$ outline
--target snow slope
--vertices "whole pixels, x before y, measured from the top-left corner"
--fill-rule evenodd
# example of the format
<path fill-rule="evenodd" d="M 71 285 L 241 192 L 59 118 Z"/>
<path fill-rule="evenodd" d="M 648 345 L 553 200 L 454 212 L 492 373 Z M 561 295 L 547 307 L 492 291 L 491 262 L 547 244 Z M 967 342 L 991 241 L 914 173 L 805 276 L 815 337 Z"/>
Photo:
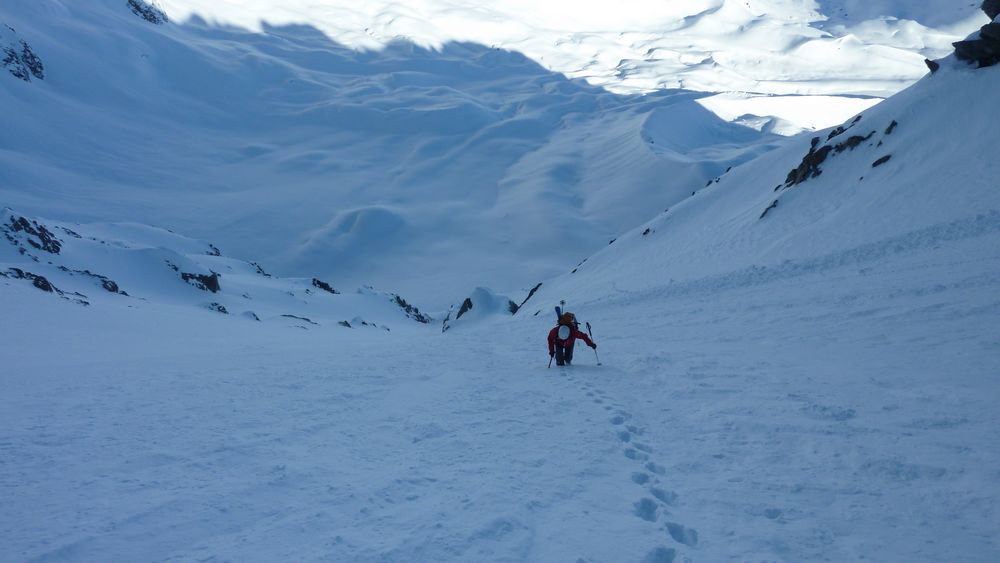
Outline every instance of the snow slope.
<path fill-rule="evenodd" d="M 42 292 L 22 280 L 0 279 L 0 305 L 8 322 L 0 325 L 5 360 L 0 379 L 0 486 L 7 508 L 0 512 L 0 558 L 14 560 L 587 561 L 996 561 L 1000 556 L 996 528 L 1000 481 L 997 447 L 1000 347 L 997 337 L 1000 213 L 993 148 L 1000 142 L 990 95 L 1000 86 L 1000 67 L 977 70 L 947 59 L 938 73 L 812 143 L 807 137 L 740 166 L 556 279 L 546 280 L 516 316 L 482 314 L 441 333 L 439 326 L 404 322 L 390 332 L 351 330 L 325 323 L 306 331 L 279 323 L 258 323 L 154 299 L 131 306 L 117 294 L 88 307 Z M 545 337 L 559 299 L 592 325 L 600 356 L 581 346 L 570 369 L 546 368 Z M 206 243 L 178 241 L 157 230 L 155 237 L 199 260 L 214 260 Z M 495 293 L 478 289 L 470 296 L 499 312 Z M 114 226 L 115 241 L 136 227 Z"/>
<path fill-rule="evenodd" d="M 191 307 L 233 316 L 243 321 L 270 322 L 306 330 L 324 325 L 352 328 L 368 327 L 387 331 L 401 323 L 427 323 L 433 320 L 397 295 L 380 292 L 370 287 L 339 289 L 318 278 L 292 279 L 275 278 L 256 263 L 248 263 L 222 256 L 218 248 L 207 242 L 188 239 L 172 232 L 133 223 L 103 224 L 71 224 L 25 217 L 5 208 L 0 215 L 0 276 L 7 286 L 36 289 L 80 306 L 114 310 L 124 308 L 179 309 L 196 318 L 202 315 Z"/>
<path fill-rule="evenodd" d="M 937 10 L 887 3 L 858 21 L 803 2 L 639 3 L 566 12 L 561 3 L 384 3 L 162 2 L 168 21 L 158 25 L 136 16 L 122 0 L 46 1 L 3 5 L 0 16 L 45 64 L 45 79 L 25 82 L 4 74 L 0 94 L 6 126 L 0 136 L 0 202 L 23 214 L 80 222 L 139 222 L 214 241 L 231 257 L 257 261 L 280 275 L 321 277 L 343 287 L 372 283 L 440 308 L 481 284 L 509 293 L 559 273 L 627 230 L 734 166 L 780 145 L 782 134 L 835 123 L 875 102 L 874 97 L 760 98 L 759 93 L 886 95 L 925 73 L 920 56 L 939 56 L 957 29 L 967 30 L 983 16 L 970 8 L 933 3 Z M 707 94 L 732 90 L 753 92 L 712 97 Z"/>

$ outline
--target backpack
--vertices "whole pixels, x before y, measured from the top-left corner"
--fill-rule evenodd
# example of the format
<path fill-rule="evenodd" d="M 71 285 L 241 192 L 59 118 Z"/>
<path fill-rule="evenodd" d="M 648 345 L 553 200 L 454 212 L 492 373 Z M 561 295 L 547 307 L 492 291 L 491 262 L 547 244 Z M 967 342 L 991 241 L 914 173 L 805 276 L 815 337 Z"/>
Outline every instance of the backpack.
<path fill-rule="evenodd" d="M 574 314 L 569 312 L 564 312 L 559 318 L 558 324 L 568 326 L 572 328 L 577 325 L 576 319 Z"/>

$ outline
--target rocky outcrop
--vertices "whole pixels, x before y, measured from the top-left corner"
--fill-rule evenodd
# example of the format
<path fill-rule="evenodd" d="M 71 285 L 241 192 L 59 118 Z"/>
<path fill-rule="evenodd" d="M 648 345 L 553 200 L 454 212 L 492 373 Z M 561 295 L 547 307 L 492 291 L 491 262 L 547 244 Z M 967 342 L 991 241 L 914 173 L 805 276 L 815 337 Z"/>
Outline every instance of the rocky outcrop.
<path fill-rule="evenodd" d="M 319 326 L 319 323 L 315 322 L 308 318 L 294 315 L 290 314 L 282 314 L 281 317 L 294 319 L 308 323 L 312 325 Z"/>
<path fill-rule="evenodd" d="M 19 268 L 10 268 L 5 272 L 0 272 L 1 276 L 16 279 L 22 279 L 30 281 L 34 287 L 49 293 L 62 293 L 45 277 L 28 272 Z"/>
<path fill-rule="evenodd" d="M 44 66 L 41 60 L 34 52 L 28 43 L 17 36 L 16 31 L 9 26 L 0 24 L 0 66 L 7 69 L 13 76 L 28 83 L 33 78 L 40 80 L 44 79 Z"/>
<path fill-rule="evenodd" d="M 117 283 L 106 276 L 94 273 L 89 270 L 76 270 L 68 268 L 64 266 L 59 266 L 58 269 L 72 275 L 81 275 L 96 279 L 100 283 L 102 288 L 108 292 L 128 296 L 128 292 L 122 291 Z"/>
<path fill-rule="evenodd" d="M 759 219 L 763 219 L 771 210 L 777 208 L 779 202 L 778 200 L 774 200 L 762 213 L 759 217 Z"/>
<path fill-rule="evenodd" d="M 205 306 L 208 308 L 208 309 L 219 313 L 228 315 L 229 313 L 227 309 L 223 305 L 216 302 L 213 302 Z"/>
<path fill-rule="evenodd" d="M 464 314 L 470 311 L 474 307 L 473 303 L 471 299 L 467 297 L 463 302 L 456 316 L 456 320 L 461 318 Z"/>
<path fill-rule="evenodd" d="M 34 287 L 45 292 L 56 294 L 61 297 L 68 300 L 74 301 L 79 304 L 86 306 L 90 305 L 85 295 L 76 292 L 68 293 L 61 290 L 53 284 L 45 277 L 16 267 L 12 267 L 4 271 L 0 271 L 0 278 L 20 279 L 30 281 Z"/>
<path fill-rule="evenodd" d="M 163 24 L 169 21 L 167 16 L 163 9 L 158 6 L 155 2 L 148 2 L 144 0 L 127 0 L 127 4 L 133 13 L 139 17 L 150 23 L 158 25 Z"/>
<path fill-rule="evenodd" d="M 790 171 L 786 177 L 784 186 L 787 188 L 801 183 L 811 178 L 817 177 L 822 174 L 822 170 L 819 166 L 825 161 L 829 154 L 834 148 L 829 145 L 825 145 L 819 148 L 820 138 L 816 137 L 812 139 L 811 146 L 808 152 L 804 157 L 797 168 Z"/>
<path fill-rule="evenodd" d="M 981 9 L 986 13 L 988 17 L 994 20 L 1000 16 L 1000 0 L 985 0 L 982 4 Z"/>
<path fill-rule="evenodd" d="M 523 308 L 526 303 L 535 295 L 538 290 L 542 287 L 543 283 L 540 282 L 530 290 L 527 296 L 522 302 L 518 305 L 516 310 L 512 311 L 512 314 L 516 314 L 516 312 Z M 614 243 L 614 238 L 610 243 L 608 244 Z"/>
<path fill-rule="evenodd" d="M 888 162 L 892 157 L 892 155 L 886 155 L 873 162 L 872 167 L 874 168 L 882 165 Z"/>
<path fill-rule="evenodd" d="M 418 308 L 411 305 L 399 295 L 393 294 L 393 302 L 403 310 L 406 314 L 406 316 L 422 324 L 428 324 L 432 319 L 432 318 L 420 312 Z"/>
<path fill-rule="evenodd" d="M 980 30 L 978 38 L 972 38 L 954 43 L 956 57 L 961 60 L 977 64 L 979 68 L 992 66 L 1000 63 L 1000 21 L 996 21 L 1000 15 L 1000 0 L 986 0 L 982 5 L 983 11 L 994 21 L 983 26 Z"/>
<path fill-rule="evenodd" d="M 221 286 L 219 280 L 220 274 L 213 272 L 210 275 L 181 272 L 181 278 L 186 282 L 204 291 L 208 291 L 214 293 L 221 291 Z"/>
<path fill-rule="evenodd" d="M 328 283 L 317 278 L 312 278 L 312 285 L 317 288 L 327 292 L 335 295 L 340 293 Z"/>
<path fill-rule="evenodd" d="M 853 135 L 836 144 L 821 144 L 821 137 L 812 138 L 810 149 L 798 166 L 787 174 L 784 185 L 779 185 L 775 191 L 797 185 L 809 179 L 820 176 L 823 172 L 821 166 L 831 154 L 838 154 L 848 150 L 853 150 L 874 136 L 877 132 L 873 130 L 866 135 Z M 831 131 L 827 138 L 828 142 L 845 133 L 859 122 L 863 116 L 858 115 L 848 126 L 840 126 Z M 887 129 L 885 134 L 890 134 L 898 124 L 894 121 Z"/>
<path fill-rule="evenodd" d="M 23 238 L 26 243 L 36 249 L 52 254 L 59 254 L 63 243 L 50 231 L 44 225 L 21 216 L 11 216 L 8 224 L 3 225 L 2 229 L 8 241 L 21 249 L 21 253 L 24 254 L 25 249 L 18 239 Z"/>

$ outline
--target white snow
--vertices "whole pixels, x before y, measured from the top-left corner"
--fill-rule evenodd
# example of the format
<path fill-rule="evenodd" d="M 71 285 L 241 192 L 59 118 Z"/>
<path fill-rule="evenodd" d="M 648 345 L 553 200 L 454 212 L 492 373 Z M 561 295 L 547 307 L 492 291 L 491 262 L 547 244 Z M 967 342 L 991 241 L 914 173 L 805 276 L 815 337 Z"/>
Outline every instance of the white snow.
<path fill-rule="evenodd" d="M 395 2 L 161 2 L 171 22 L 157 27 L 139 19 L 119 0 L 76 1 L 48 0 L 0 7 L 0 20 L 16 29 L 45 62 L 48 78 L 25 85 L 6 79 L 0 97 L 8 132 L 0 137 L 0 201 L 24 214 L 86 222 L 131 220 L 214 241 L 227 254 L 289 276 L 319 275 L 345 287 L 372 284 L 408 295 L 441 309 L 480 284 L 507 293 L 527 288 L 574 265 L 618 234 L 648 219 L 651 210 L 665 209 L 728 169 L 779 145 L 780 135 L 837 123 L 925 74 L 922 56 L 938 57 L 985 16 L 972 7 L 936 2 L 931 10 L 900 1 L 870 6 L 856 19 L 811 2 L 635 2 L 612 6 L 592 3 L 567 12 L 563 3 Z M 886 33 L 862 32 L 867 24 Z"/>
<path fill-rule="evenodd" d="M 48 0 L 0 8 L 0 18 L 45 61 L 46 79 L 24 82 L 0 73 L 0 440 L 0 560 L 7 561 L 756 561 L 998 561 L 1000 310 L 999 130 L 991 93 L 1000 90 L 1000 66 L 978 70 L 947 56 L 939 71 L 878 105 L 860 92 L 886 94 L 914 78 L 904 71 L 986 20 L 963 3 L 858 2 L 628 2 L 586 11 L 568 3 L 380 3 L 163 1 L 172 24 L 148 25 L 116 0 L 77 3 Z M 571 368 L 547 368 L 546 339 L 559 301 L 593 327 L 597 351 L 578 345 Z M 646 39 L 691 65 L 675 77 L 653 53 L 609 93 L 608 54 L 638 52 Z M 734 86 L 636 94 L 651 74 Z M 830 151 L 817 173 L 794 185 L 785 180 L 809 152 Z M 752 49 L 771 56 L 752 88 L 737 88 Z M 221 274 L 219 292 L 197 288 L 183 274 Z M 830 125 L 858 111 L 842 128 L 785 138 L 779 135 Z M 507 50 L 453 42 L 472 36 L 499 40 Z M 586 62 L 585 84 L 558 75 Z M 430 309 L 430 323 L 418 322 L 410 304 Z M 513 317 L 509 307 L 542 284 Z M 62 293 L 41 291 L 41 275 Z M 455 320 L 466 296 L 474 307 Z M 707 45 L 716 63 L 698 61 Z"/>

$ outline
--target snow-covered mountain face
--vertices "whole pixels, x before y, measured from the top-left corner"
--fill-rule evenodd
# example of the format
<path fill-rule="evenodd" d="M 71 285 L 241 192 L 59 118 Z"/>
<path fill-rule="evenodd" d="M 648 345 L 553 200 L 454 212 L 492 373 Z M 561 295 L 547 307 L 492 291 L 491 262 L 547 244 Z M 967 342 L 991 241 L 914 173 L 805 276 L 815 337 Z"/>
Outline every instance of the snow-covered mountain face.
<path fill-rule="evenodd" d="M 742 116 L 731 93 L 706 100 L 686 89 L 625 96 L 561 77 L 525 55 L 466 43 L 425 50 L 404 41 L 361 54 L 308 27 L 266 26 L 263 32 L 195 21 L 138 0 L 32 3 L 0 9 L 11 28 L 1 28 L 0 112 L 0 226 L 0 499 L 0 560 L 464 561 L 954 561 L 991 563 L 1000 560 L 996 507 L 1000 506 L 997 319 L 1000 312 L 1000 206 L 996 93 L 1000 88 L 1000 2 L 985 2 L 994 23 L 974 33 L 914 86 L 832 128 L 788 140 L 761 132 L 789 126 L 768 120 L 774 99 L 753 99 L 761 113 Z M 562 299 L 600 346 L 577 349 L 571 367 L 546 366 L 546 340 Z M 430 319 L 397 295 L 353 288 L 324 268 L 392 288 L 414 280 L 455 301 L 449 313 Z M 816 4 L 873 19 L 883 5 L 945 27 L 948 12 L 874 2 Z M 281 262 L 301 278 L 275 277 L 233 250 Z M 642 216 L 640 227 L 609 235 L 592 254 L 585 238 Z M 464 286 L 530 278 L 531 292 Z M 819 25 L 861 25 L 841 14 Z M 794 110 L 811 119 L 810 100 Z"/>
<path fill-rule="evenodd" d="M 995 187 L 1000 168 L 992 153 L 1000 141 L 994 117 L 994 93 L 1000 90 L 1000 66 L 981 67 L 951 56 L 938 62 L 942 68 L 907 90 L 835 128 L 795 139 L 790 144 L 737 168 L 645 224 L 618 239 L 577 268 L 554 281 L 538 295 L 610 296 L 620 292 L 642 292 L 654 288 L 685 287 L 695 280 L 713 280 L 726 285 L 731 276 L 745 276 L 747 280 L 792 277 L 828 267 L 892 261 L 897 253 L 935 252 L 938 241 L 964 241 L 966 255 L 982 254 L 983 258 L 995 254 L 1000 196 Z M 941 273 L 954 274 L 941 264 Z M 987 261 L 982 268 L 996 268 Z"/>
<path fill-rule="evenodd" d="M 46 75 L 29 83 L 5 76 L 0 93 L 6 124 L 0 140 L 0 201 L 24 214 L 76 221 L 136 221 L 215 241 L 229 255 L 259 262 L 281 275 L 320 276 L 347 287 L 370 283 L 440 306 L 481 284 L 515 291 L 577 263 L 609 239 L 674 203 L 726 170 L 782 143 L 773 133 L 829 125 L 873 103 L 874 99 L 798 97 L 786 104 L 740 94 L 705 99 L 705 92 L 736 90 L 763 93 L 885 95 L 921 75 L 921 56 L 934 56 L 983 14 L 950 3 L 918 8 L 908 3 L 867 5 L 856 18 L 836 8 L 804 2 L 745 2 L 643 3 L 587 12 L 555 3 L 353 3 L 141 2 L 50 0 L 3 6 L 0 21 L 17 31 L 12 45 L 30 44 Z"/>
<path fill-rule="evenodd" d="M 214 244 L 186 238 L 168 231 L 133 223 L 99 224 L 69 224 L 22 216 L 7 208 L 0 212 L 0 273 L 8 290 L 47 300 L 61 299 L 79 306 L 99 308 L 101 315 L 114 315 L 130 308 L 151 316 L 173 308 L 197 319 L 196 308 L 244 320 L 306 329 L 328 327 L 381 329 L 387 331 L 417 322 L 425 324 L 432 320 L 400 296 L 378 292 L 371 288 L 342 292 L 321 278 L 285 279 L 272 276 L 259 265 L 224 257 Z"/>

